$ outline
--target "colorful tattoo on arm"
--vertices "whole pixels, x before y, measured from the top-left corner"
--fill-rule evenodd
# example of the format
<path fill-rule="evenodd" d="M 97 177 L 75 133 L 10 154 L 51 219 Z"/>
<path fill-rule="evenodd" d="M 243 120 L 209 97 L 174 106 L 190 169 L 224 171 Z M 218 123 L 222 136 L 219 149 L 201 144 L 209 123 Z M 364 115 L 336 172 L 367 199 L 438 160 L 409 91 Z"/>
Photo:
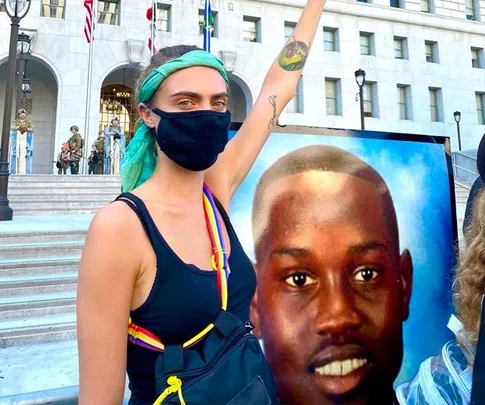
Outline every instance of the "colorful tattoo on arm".
<path fill-rule="evenodd" d="M 278 62 L 281 68 L 288 71 L 297 71 L 303 69 L 307 59 L 309 52 L 309 46 L 293 37 L 293 41 L 285 45 L 280 54 L 278 58 Z"/>
<path fill-rule="evenodd" d="M 276 118 L 277 112 L 276 103 L 277 95 L 275 94 L 272 95 L 268 97 L 269 102 L 273 108 L 273 115 L 269 122 L 268 127 L 268 129 L 270 129 L 275 126 L 276 122 Z"/>

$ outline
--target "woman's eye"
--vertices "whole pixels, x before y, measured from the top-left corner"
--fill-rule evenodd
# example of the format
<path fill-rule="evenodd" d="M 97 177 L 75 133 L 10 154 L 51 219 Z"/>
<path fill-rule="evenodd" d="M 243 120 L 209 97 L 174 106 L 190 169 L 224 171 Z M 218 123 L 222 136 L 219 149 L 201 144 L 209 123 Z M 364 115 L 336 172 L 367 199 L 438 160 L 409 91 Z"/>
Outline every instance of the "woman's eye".
<path fill-rule="evenodd" d="M 187 100 L 182 100 L 184 101 L 181 101 L 177 104 L 184 106 L 189 106 L 191 105 L 191 101 Z"/>
<path fill-rule="evenodd" d="M 285 279 L 285 282 L 293 287 L 306 287 L 315 283 L 316 283 L 316 280 L 309 276 L 308 274 L 304 273 L 295 273 Z"/>
<path fill-rule="evenodd" d="M 222 101 L 218 101 L 214 103 L 214 106 L 220 108 L 222 108 L 226 107 L 227 104 L 224 102 Z"/>
<path fill-rule="evenodd" d="M 375 269 L 367 267 L 357 269 L 353 274 L 353 277 L 356 281 L 361 282 L 370 282 L 376 279 L 379 274 Z"/>

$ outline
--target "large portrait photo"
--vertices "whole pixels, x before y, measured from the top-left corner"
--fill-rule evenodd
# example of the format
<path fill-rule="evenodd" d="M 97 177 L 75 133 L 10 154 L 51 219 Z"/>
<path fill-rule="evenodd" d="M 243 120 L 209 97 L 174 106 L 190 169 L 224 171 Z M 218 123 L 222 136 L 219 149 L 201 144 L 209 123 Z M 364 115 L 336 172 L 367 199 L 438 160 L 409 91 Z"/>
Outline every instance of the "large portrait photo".
<path fill-rule="evenodd" d="M 374 397 L 376 390 L 389 399 L 397 385 L 414 377 L 422 361 L 439 351 L 451 335 L 446 326 L 451 312 L 450 282 L 453 266 L 456 238 L 454 195 L 446 138 L 358 131 L 285 127 L 274 130 L 252 169 L 231 202 L 231 217 L 242 244 L 254 264 L 258 281 L 257 291 L 251 309 L 251 317 L 275 377 L 282 403 L 328 404 L 363 403 Z"/>

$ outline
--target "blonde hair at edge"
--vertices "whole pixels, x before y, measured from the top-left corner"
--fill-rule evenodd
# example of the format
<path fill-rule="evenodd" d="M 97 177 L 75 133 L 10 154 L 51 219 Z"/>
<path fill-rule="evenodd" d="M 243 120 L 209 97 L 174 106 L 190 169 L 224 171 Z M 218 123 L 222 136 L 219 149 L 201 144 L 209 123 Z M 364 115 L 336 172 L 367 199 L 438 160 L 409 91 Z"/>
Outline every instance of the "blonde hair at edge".
<path fill-rule="evenodd" d="M 462 323 L 467 336 L 466 339 L 475 345 L 477 344 L 478 334 L 480 328 L 481 306 L 483 294 L 485 293 L 485 188 L 475 197 L 471 224 L 465 232 L 466 249 L 463 253 L 458 267 L 456 272 L 454 284 L 454 303 L 459 318 Z M 458 341 L 462 347 L 465 343 L 460 341 L 460 336 L 458 336 Z"/>

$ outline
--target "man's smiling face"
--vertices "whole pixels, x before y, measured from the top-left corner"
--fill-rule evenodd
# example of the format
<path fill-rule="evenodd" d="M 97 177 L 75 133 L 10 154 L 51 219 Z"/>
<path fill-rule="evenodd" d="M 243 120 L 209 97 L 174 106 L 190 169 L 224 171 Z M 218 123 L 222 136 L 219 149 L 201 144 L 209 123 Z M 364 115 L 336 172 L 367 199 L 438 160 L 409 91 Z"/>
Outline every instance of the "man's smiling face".
<path fill-rule="evenodd" d="M 391 229 L 385 215 L 385 203 L 375 186 L 365 180 L 344 173 L 309 171 L 277 180 L 265 190 L 263 220 L 267 221 L 264 236 L 256 243 L 258 279 L 258 289 L 252 312 L 257 334 L 262 337 L 266 354 L 276 378 L 282 404 L 381 404 L 380 400 L 392 396 L 392 384 L 400 369 L 403 354 L 402 323 L 408 316 L 412 271 L 411 259 L 407 250 L 399 256 L 398 237 Z"/>

